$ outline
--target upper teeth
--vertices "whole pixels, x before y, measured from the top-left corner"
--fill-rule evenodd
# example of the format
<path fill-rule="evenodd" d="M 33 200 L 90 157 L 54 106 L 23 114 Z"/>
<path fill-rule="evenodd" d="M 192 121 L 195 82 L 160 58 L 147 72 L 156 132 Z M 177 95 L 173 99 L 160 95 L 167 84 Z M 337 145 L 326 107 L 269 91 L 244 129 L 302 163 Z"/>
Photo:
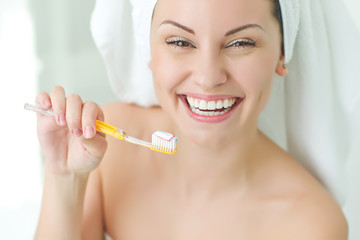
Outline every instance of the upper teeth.
<path fill-rule="evenodd" d="M 204 110 L 214 110 L 219 109 L 228 108 L 232 107 L 235 103 L 236 102 L 236 98 L 232 98 L 220 100 L 212 100 L 208 101 L 200 99 L 193 98 L 191 97 L 187 97 L 187 100 L 190 106 L 197 109 Z"/>

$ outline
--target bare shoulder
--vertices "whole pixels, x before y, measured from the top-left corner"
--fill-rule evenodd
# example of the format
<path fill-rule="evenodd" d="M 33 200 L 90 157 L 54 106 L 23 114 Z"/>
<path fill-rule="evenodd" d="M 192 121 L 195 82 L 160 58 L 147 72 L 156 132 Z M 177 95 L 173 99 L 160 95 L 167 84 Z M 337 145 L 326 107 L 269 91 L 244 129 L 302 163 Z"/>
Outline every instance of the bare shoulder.
<path fill-rule="evenodd" d="M 107 104 L 102 107 L 105 117 L 105 121 L 110 124 L 123 128 L 123 130 L 130 131 L 134 134 L 139 134 L 151 132 L 155 128 L 160 124 L 165 121 L 164 114 L 160 107 L 143 107 L 133 104 L 126 103 L 120 102 L 112 102 L 114 103 Z"/>
<path fill-rule="evenodd" d="M 317 191 L 314 189 L 307 192 L 299 199 L 296 202 L 289 212 L 288 223 L 284 225 L 284 230 L 283 234 L 285 234 L 282 239 L 290 239 L 326 240 L 344 240 L 348 239 L 348 227 L 347 222 L 343 214 L 341 209 L 329 194 L 325 190 L 321 189 Z"/>
<path fill-rule="evenodd" d="M 120 102 L 113 102 L 102 106 L 102 108 L 104 112 L 105 117 L 105 121 L 110 124 L 126 124 L 130 122 L 135 122 L 133 121 L 139 122 L 142 120 L 141 115 L 145 115 L 146 109 L 133 104 L 131 104 Z"/>
<path fill-rule="evenodd" d="M 150 161 L 155 154 L 147 148 L 106 136 L 108 147 L 103 159 L 98 169 L 101 188 L 101 196 L 105 230 L 114 237 L 123 214 L 125 203 L 129 194 L 130 189 L 135 191 L 139 185 L 140 182 L 147 178 L 151 168 L 152 161 Z M 159 124 L 166 126 L 167 122 L 164 118 L 164 114 L 160 107 L 156 107 L 146 108 L 131 104 L 117 102 L 102 106 L 104 112 L 105 122 L 124 130 L 128 135 L 145 141 L 151 142 L 151 136 L 154 131 L 160 130 Z"/>
<path fill-rule="evenodd" d="M 294 194 L 290 205 L 285 214 L 284 222 L 281 222 L 284 231 L 282 232 L 283 236 L 276 239 L 296 239 L 319 240 L 344 240 L 348 239 L 348 227 L 346 219 L 341 208 L 333 197 L 321 183 L 299 164 L 293 159 L 289 159 L 293 161 L 294 166 L 289 165 L 289 173 L 292 172 L 293 176 L 287 176 L 286 178 L 289 184 L 293 184 Z"/>
<path fill-rule="evenodd" d="M 274 227 L 279 230 L 274 232 L 274 237 L 269 239 L 275 239 L 279 240 L 286 239 L 301 240 L 305 239 L 310 240 L 344 240 L 348 239 L 348 227 L 346 219 L 340 207 L 332 196 L 324 186 L 308 171 L 290 155 L 278 148 L 271 146 L 272 151 L 274 158 L 266 168 L 267 180 L 266 188 L 269 189 L 270 196 L 276 196 L 272 199 L 281 199 L 284 208 L 280 208 L 279 216 L 275 222 Z"/>
<path fill-rule="evenodd" d="M 162 110 L 158 107 L 147 108 L 131 104 L 119 102 L 113 102 L 102 107 L 105 118 L 105 122 L 121 129 L 128 135 L 146 141 L 151 141 L 151 136 L 154 131 L 156 131 L 156 124 L 160 121 Z M 105 162 L 113 161 L 120 162 L 117 160 L 121 155 L 123 159 L 130 157 L 133 159 L 136 155 L 135 153 L 143 152 L 144 149 L 136 145 L 127 143 L 107 136 L 108 148 L 104 158 Z"/>
<path fill-rule="evenodd" d="M 127 103 L 115 102 L 106 105 L 102 107 L 105 118 L 105 122 L 121 129 L 128 135 L 151 143 L 151 137 L 153 133 L 158 130 L 162 130 L 167 131 L 166 127 L 168 122 L 163 111 L 160 107 L 151 107 L 147 108 Z M 130 169 L 134 170 L 138 168 L 138 164 L 143 164 L 141 160 L 133 161 L 136 159 L 150 159 L 150 153 L 149 149 L 133 144 L 129 143 L 107 136 L 108 147 L 103 160 L 100 166 L 103 179 L 105 178 L 105 173 L 111 183 L 110 179 L 115 175 L 119 175 L 119 171 L 125 171 L 122 176 L 127 176 L 130 174 L 134 174 Z"/>

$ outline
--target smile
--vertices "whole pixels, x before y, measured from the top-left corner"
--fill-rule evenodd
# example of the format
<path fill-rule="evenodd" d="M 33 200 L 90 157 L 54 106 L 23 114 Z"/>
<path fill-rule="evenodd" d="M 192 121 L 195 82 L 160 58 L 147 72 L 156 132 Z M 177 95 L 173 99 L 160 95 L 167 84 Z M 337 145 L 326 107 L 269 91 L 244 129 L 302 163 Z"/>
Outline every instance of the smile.
<path fill-rule="evenodd" d="M 187 111 L 191 117 L 198 121 L 214 123 L 223 121 L 227 119 L 235 109 L 242 101 L 244 99 L 237 97 L 230 97 L 220 96 L 204 97 L 183 95 L 179 95 L 180 99 L 185 103 Z"/>
<path fill-rule="evenodd" d="M 212 101 L 208 101 L 194 98 L 190 97 L 186 98 L 190 108 L 194 113 L 205 116 L 215 116 L 222 115 L 230 111 L 235 104 L 236 100 L 236 98 L 231 98 L 223 100 Z"/>

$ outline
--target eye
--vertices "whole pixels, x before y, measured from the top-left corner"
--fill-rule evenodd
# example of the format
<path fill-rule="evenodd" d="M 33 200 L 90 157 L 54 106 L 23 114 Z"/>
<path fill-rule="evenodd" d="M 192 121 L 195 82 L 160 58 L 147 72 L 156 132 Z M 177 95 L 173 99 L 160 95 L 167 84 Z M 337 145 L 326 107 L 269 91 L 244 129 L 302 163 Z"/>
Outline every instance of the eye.
<path fill-rule="evenodd" d="M 195 48 L 195 47 L 190 41 L 180 38 L 169 38 L 171 39 L 167 39 L 166 42 L 167 45 L 176 47 L 181 48 Z"/>
<path fill-rule="evenodd" d="M 236 40 L 229 43 L 226 47 L 227 48 L 233 47 L 238 48 L 247 48 L 254 47 L 256 46 L 256 42 L 253 41 L 248 39 L 244 39 L 242 40 Z"/>

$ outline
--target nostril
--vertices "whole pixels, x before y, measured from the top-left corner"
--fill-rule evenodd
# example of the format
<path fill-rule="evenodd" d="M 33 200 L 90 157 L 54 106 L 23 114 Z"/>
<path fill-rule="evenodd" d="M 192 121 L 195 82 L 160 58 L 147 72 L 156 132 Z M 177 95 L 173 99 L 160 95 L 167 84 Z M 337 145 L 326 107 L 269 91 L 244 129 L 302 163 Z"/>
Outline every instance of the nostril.
<path fill-rule="evenodd" d="M 196 83 L 201 89 L 206 90 L 211 90 L 218 87 L 223 85 L 224 84 L 228 81 L 228 75 L 219 57 L 216 57 L 207 55 L 203 57 L 201 62 L 200 63 L 200 64 L 193 66 L 195 67 L 194 69 L 196 73 L 194 78 L 196 82 Z"/>
<path fill-rule="evenodd" d="M 197 85 L 202 89 L 208 91 L 219 87 L 220 86 L 221 86 L 227 82 L 225 77 L 221 77 L 209 76 L 208 77 L 204 77 L 198 78 Z"/>

